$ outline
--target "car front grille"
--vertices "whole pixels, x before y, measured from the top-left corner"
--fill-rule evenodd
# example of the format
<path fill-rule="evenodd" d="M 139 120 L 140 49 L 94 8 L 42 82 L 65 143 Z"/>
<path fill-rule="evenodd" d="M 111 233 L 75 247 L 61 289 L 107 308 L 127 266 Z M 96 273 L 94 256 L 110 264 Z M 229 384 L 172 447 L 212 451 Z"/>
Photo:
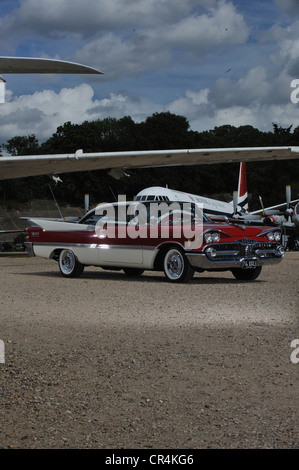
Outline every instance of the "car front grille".
<path fill-rule="evenodd" d="M 214 244 L 208 245 L 216 250 L 216 255 L 213 260 L 237 260 L 243 258 L 252 258 L 269 259 L 274 258 L 278 256 L 277 249 L 278 244 L 263 242 L 256 242 L 253 240 L 247 240 L 234 243 L 220 244 Z"/>

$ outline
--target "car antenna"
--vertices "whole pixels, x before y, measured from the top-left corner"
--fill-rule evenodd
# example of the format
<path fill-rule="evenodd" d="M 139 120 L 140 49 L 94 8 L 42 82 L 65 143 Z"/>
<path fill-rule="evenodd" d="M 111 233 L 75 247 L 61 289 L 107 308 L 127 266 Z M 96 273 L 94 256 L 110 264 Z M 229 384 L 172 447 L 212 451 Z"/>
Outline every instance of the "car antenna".
<path fill-rule="evenodd" d="M 113 190 L 111 187 L 112 186 L 109 187 L 114 198 L 117 203 L 117 199 Z"/>
<path fill-rule="evenodd" d="M 50 184 L 48 184 L 49 187 L 52 194 L 52 198 L 53 197 L 55 203 L 60 215 L 61 219 L 63 219 L 63 217 L 60 209 L 55 197 L 52 189 Z"/>

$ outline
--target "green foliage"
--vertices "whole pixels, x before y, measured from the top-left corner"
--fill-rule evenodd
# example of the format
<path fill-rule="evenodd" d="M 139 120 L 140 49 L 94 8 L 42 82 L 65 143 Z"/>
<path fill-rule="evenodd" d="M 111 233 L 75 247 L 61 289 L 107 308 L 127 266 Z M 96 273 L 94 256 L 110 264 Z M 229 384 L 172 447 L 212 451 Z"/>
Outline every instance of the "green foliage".
<path fill-rule="evenodd" d="M 110 118 L 77 124 L 68 122 L 58 127 L 56 132 L 45 142 L 40 145 L 34 135 L 11 138 L 4 147 L 13 155 L 72 153 L 79 149 L 88 152 L 165 149 L 274 146 L 299 145 L 299 126 L 292 131 L 292 126 L 284 128 L 273 123 L 273 132 L 262 132 L 250 125 L 237 127 L 229 125 L 218 126 L 211 130 L 202 132 L 191 131 L 188 121 L 185 117 L 166 112 L 154 114 L 141 123 L 135 123 L 129 115 L 120 119 Z M 203 195 L 210 195 L 227 193 L 231 195 L 237 188 L 239 163 L 217 165 L 185 166 L 165 168 L 137 169 L 128 171 L 130 177 L 124 176 L 119 181 L 111 177 L 107 171 L 90 171 L 60 175 L 63 183 L 54 187 L 55 196 L 59 203 L 83 204 L 84 194 L 90 194 L 91 206 L 101 201 L 113 201 L 113 194 L 126 194 L 127 198 L 133 197 L 137 192 L 146 187 L 159 185 Z M 293 198 L 298 197 L 298 160 L 281 162 L 255 162 L 247 164 L 248 189 L 252 196 L 252 210 L 259 207 L 258 195 L 262 195 L 265 204 L 269 205 L 285 201 L 285 184 L 292 184 Z M 52 198 L 49 188 L 50 179 L 46 176 L 42 176 L 0 182 L 0 201 L 25 201 L 36 198 Z"/>
<path fill-rule="evenodd" d="M 14 156 L 21 155 L 30 155 L 37 154 L 39 150 L 39 144 L 36 136 L 32 134 L 33 135 L 27 136 L 17 136 L 9 140 L 6 144 L 2 146 L 6 149 L 10 155 Z"/>

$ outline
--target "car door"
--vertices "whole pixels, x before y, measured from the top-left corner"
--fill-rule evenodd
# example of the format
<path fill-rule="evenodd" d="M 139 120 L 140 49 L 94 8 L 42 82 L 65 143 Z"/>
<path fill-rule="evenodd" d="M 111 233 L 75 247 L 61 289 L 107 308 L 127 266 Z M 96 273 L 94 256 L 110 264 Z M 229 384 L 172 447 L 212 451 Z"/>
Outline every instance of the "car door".
<path fill-rule="evenodd" d="M 138 237 L 135 238 L 131 236 L 128 227 L 132 218 L 127 216 L 127 206 L 115 206 L 115 210 L 114 214 L 108 213 L 105 219 L 102 219 L 101 226 L 97 228 L 97 232 L 99 241 L 98 246 L 98 250 L 99 264 L 107 266 L 132 267 L 136 266 L 140 267 L 143 262 L 142 240 Z"/>

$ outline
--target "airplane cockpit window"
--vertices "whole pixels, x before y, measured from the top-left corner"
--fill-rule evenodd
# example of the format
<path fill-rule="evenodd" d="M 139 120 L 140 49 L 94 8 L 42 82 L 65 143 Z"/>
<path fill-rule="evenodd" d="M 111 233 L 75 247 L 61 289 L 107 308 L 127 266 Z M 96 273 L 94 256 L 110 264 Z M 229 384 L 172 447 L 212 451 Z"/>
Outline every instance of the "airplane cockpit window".
<path fill-rule="evenodd" d="M 160 201 L 169 202 L 169 198 L 168 196 L 148 195 L 143 195 L 141 196 L 136 196 L 135 200 L 138 201 Z"/>

